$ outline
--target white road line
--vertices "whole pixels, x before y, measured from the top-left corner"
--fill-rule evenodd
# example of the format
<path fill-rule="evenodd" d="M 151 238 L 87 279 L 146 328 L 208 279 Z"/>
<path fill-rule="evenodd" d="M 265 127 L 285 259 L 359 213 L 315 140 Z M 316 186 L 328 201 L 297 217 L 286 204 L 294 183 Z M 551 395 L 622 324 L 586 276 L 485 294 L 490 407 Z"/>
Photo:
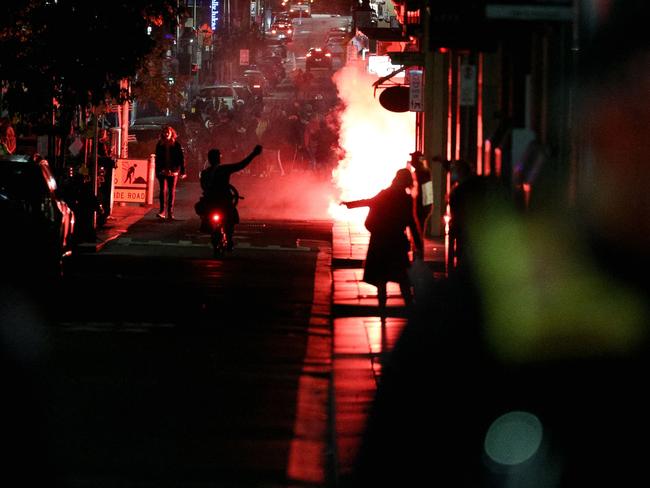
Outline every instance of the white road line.
<path fill-rule="evenodd" d="M 87 322 L 62 322 L 58 324 L 59 326 L 67 331 L 76 332 L 109 332 L 113 333 L 117 332 L 128 333 L 142 333 L 149 332 L 155 329 L 167 329 L 177 327 L 172 323 L 135 322 L 105 322 L 89 321 Z"/>
<path fill-rule="evenodd" d="M 153 240 L 135 241 L 130 238 L 120 238 L 115 241 L 116 244 L 126 246 L 145 246 L 149 247 L 153 246 L 160 247 L 200 247 L 198 248 L 210 247 L 210 242 L 200 243 L 196 243 L 185 240 L 181 240 L 174 242 L 166 242 L 158 240 Z M 314 248 L 302 246 L 291 247 L 287 247 L 279 245 L 254 246 L 246 242 L 241 242 L 235 244 L 235 249 L 257 250 L 280 251 L 292 251 L 305 252 L 314 251 Z"/>

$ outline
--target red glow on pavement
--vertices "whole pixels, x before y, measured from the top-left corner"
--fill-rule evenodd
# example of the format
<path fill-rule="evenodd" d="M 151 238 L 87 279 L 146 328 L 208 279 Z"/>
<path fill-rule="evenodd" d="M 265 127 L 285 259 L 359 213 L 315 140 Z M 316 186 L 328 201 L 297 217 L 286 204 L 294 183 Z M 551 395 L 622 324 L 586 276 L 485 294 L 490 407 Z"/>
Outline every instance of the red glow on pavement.
<path fill-rule="evenodd" d="M 390 112 L 381 106 L 378 99 L 381 89 L 374 94 L 373 82 L 377 80 L 376 76 L 369 74 L 356 65 L 348 65 L 335 74 L 334 81 L 345 107 L 341 114 L 341 132 L 339 136 L 339 144 L 345 151 L 345 155 L 333 172 L 333 181 L 342 201 L 373 197 L 380 190 L 389 186 L 397 170 L 405 167 L 415 146 L 415 114 L 410 112 L 400 113 Z M 329 208 L 330 215 L 337 220 L 357 221 L 364 218 L 367 213 L 367 208 L 349 210 L 332 199 Z"/>

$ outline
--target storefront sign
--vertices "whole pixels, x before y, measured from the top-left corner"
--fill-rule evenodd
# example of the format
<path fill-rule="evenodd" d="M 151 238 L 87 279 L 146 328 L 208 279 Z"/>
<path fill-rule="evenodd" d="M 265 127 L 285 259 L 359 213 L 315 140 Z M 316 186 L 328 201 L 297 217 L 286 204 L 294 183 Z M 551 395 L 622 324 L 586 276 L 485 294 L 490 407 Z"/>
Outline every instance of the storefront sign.
<path fill-rule="evenodd" d="M 514 1 L 503 0 L 488 3 L 486 6 L 486 17 L 490 19 L 517 20 L 550 21 L 572 21 L 575 15 L 574 8 L 570 0 L 534 0 Z"/>
<path fill-rule="evenodd" d="M 403 85 L 396 85 L 394 86 L 389 86 L 383 90 L 379 97 L 380 104 L 386 109 L 392 112 L 405 112 L 409 111 L 409 88 Z"/>
<path fill-rule="evenodd" d="M 249 65 L 249 50 L 247 49 L 240 49 L 240 60 L 239 65 L 244 66 Z"/>
<path fill-rule="evenodd" d="M 391 59 L 388 55 L 368 55 L 368 72 L 376 75 L 380 77 L 388 76 L 402 67 L 398 65 L 392 64 Z M 393 77 L 398 78 L 404 78 L 404 72 L 400 72 Z"/>
<path fill-rule="evenodd" d="M 460 106 L 474 106 L 476 102 L 476 65 L 463 64 L 460 69 L 461 73 L 460 88 Z"/>
<path fill-rule="evenodd" d="M 423 70 L 409 70 L 409 77 L 410 84 L 409 89 L 409 111 L 414 112 L 424 112 L 424 107 Z"/>

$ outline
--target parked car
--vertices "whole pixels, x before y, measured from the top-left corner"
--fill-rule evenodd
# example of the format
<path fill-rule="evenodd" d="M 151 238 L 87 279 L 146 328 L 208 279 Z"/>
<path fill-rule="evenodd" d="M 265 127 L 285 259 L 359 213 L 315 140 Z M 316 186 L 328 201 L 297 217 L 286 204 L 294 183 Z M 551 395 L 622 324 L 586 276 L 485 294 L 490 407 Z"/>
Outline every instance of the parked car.
<path fill-rule="evenodd" d="M 198 98 L 207 103 L 211 104 L 213 110 L 219 110 L 219 107 L 223 105 L 231 111 L 234 107 L 235 103 L 239 98 L 237 91 L 232 84 L 218 84 L 216 85 L 207 85 L 200 88 L 199 91 Z"/>
<path fill-rule="evenodd" d="M 0 240 L 0 250 L 3 260 L 3 273 L 10 273 L 12 277 L 26 280 L 32 284 L 37 284 L 39 280 L 59 278 L 63 270 L 64 259 L 72 253 L 74 246 L 74 236 L 75 222 L 74 213 L 63 198 L 54 175 L 47 161 L 36 155 L 14 155 L 0 156 L 0 215 L 3 225 L 3 236 Z"/>
<path fill-rule="evenodd" d="M 306 71 L 309 71 L 314 68 L 319 68 L 332 69 L 332 54 L 328 51 L 321 48 L 313 47 L 308 50 L 306 55 L 306 59 L 305 64 Z"/>
<path fill-rule="evenodd" d="M 188 142 L 183 119 L 175 116 L 145 117 L 136 119 L 129 129 L 128 154 L 130 158 L 147 159 L 151 154 L 155 153 L 155 146 L 160 137 L 163 128 L 167 125 L 171 126 L 177 131 L 179 141 L 185 147 Z"/>
<path fill-rule="evenodd" d="M 205 133 L 205 122 L 200 113 L 195 112 L 181 116 L 144 117 L 136 119 L 129 129 L 128 154 L 130 158 L 147 159 L 150 155 L 155 153 L 155 148 L 163 128 L 167 125 L 173 126 L 178 135 L 178 140 L 181 144 L 184 151 L 186 171 L 189 178 L 197 176 L 205 156 L 205 150 L 202 144 Z"/>

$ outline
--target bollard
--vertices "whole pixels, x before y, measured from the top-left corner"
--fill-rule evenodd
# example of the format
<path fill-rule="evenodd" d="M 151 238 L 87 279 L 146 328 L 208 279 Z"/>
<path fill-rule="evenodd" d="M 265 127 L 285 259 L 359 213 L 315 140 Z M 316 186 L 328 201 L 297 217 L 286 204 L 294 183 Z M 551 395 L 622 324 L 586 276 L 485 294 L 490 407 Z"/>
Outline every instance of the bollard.
<path fill-rule="evenodd" d="M 146 202 L 149 206 L 153 204 L 153 200 L 155 179 L 155 154 L 150 154 L 148 161 L 148 171 L 146 197 Z"/>

